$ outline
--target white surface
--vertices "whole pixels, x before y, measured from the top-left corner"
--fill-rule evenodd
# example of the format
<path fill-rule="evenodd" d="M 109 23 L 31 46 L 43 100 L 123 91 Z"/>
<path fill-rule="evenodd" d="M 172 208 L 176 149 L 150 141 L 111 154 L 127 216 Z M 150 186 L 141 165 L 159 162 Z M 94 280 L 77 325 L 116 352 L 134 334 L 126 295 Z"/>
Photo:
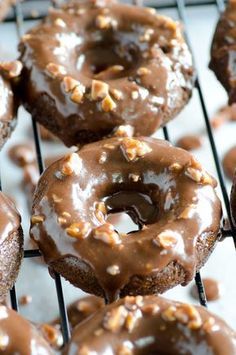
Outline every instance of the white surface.
<path fill-rule="evenodd" d="M 209 56 L 209 48 L 218 14 L 214 6 L 204 6 L 206 7 L 188 9 L 188 27 L 203 90 L 209 114 L 211 115 L 221 106 L 226 103 L 226 94 L 222 88 L 208 68 Z M 35 321 L 47 321 L 59 313 L 54 282 L 49 276 L 46 267 L 28 259 L 24 261 L 17 284 L 17 296 L 28 294 L 33 295 L 33 302 L 20 310 L 24 315 Z M 224 293 L 219 301 L 209 303 L 209 309 L 221 316 L 236 329 L 236 309 L 235 305 L 236 293 L 236 279 L 233 274 L 236 267 L 236 259 L 232 239 L 219 243 L 206 266 L 202 270 L 202 276 L 212 277 L 223 283 Z M 19 187 L 21 172 L 12 165 L 7 156 L 7 152 L 10 146 L 18 142 L 28 141 L 30 138 L 28 132 L 31 125 L 30 117 L 22 108 L 19 113 L 19 119 L 17 127 L 10 140 L 6 145 L 1 154 L 1 171 L 3 190 L 16 199 L 19 209 L 23 216 L 26 244 L 28 239 L 28 229 L 29 217 L 27 211 L 25 199 Z M 204 146 L 194 153 L 207 169 L 216 177 L 216 173 L 213 159 L 205 129 L 204 120 L 197 91 L 195 90 L 191 101 L 181 114 L 169 124 L 168 128 L 172 142 L 187 133 L 202 134 L 204 138 Z M 1 24 L 0 29 L 0 60 L 17 57 L 17 39 L 14 24 Z M 220 158 L 235 142 L 236 123 L 228 123 L 215 133 L 215 137 Z M 195 302 L 189 295 L 189 286 L 184 288 L 180 286 L 170 291 L 166 295 L 176 300 Z M 69 302 L 83 293 L 77 289 L 67 283 L 63 282 L 65 300 Z M 52 153 L 53 147 L 44 144 L 44 155 L 48 152 Z M 177 18 L 177 14 L 172 10 L 163 12 Z M 161 130 L 156 136 L 163 137 Z M 227 188 L 230 189 L 230 184 L 227 180 Z M 33 24 L 28 22 L 27 28 Z M 220 187 L 218 190 L 220 195 Z"/>

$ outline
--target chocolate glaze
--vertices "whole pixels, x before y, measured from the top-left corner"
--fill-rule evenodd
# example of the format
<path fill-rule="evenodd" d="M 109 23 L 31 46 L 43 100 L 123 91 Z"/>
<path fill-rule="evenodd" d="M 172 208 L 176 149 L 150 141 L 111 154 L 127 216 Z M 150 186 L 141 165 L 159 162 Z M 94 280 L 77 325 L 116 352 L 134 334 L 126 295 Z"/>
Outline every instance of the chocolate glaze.
<path fill-rule="evenodd" d="M 128 297 L 101 310 L 77 327 L 73 333 L 71 341 L 64 351 L 64 355 L 87 354 L 94 353 L 98 355 L 103 354 L 152 355 L 177 354 L 196 355 L 194 354 L 209 355 L 236 355 L 236 334 L 225 322 L 202 307 L 175 302 L 155 296 L 137 297 Z"/>
<path fill-rule="evenodd" d="M 15 127 L 16 121 L 15 119 L 16 109 L 14 101 L 13 94 L 10 82 L 2 76 L 0 71 L 0 121 L 1 125 L 0 134 L 0 147 L 2 147 L 6 140 L 10 135 L 13 128 Z"/>
<path fill-rule="evenodd" d="M 0 243 L 2 244 L 12 233 L 17 232 L 20 227 L 21 223 L 21 218 L 12 201 L 1 192 L 0 193 L 0 207 L 1 205 L 0 212 Z"/>
<path fill-rule="evenodd" d="M 193 85 L 193 74 L 192 59 L 186 44 L 183 39 L 179 25 L 170 19 L 147 9 L 121 4 L 117 4 L 113 1 L 101 1 L 73 1 L 61 9 L 53 9 L 42 23 L 29 31 L 23 38 L 19 47 L 24 67 L 21 84 L 24 105 L 34 118 L 60 138 L 68 146 L 95 140 L 108 135 L 118 126 L 127 124 L 134 127 L 135 135 L 150 135 L 172 118 L 180 111 L 189 99 Z M 102 94 L 100 99 L 96 97 L 97 91 L 91 92 L 95 78 L 110 93 Z M 77 81 L 76 88 L 82 90 L 82 98 L 73 101 L 73 95 L 76 91 L 72 79 Z M 65 87 L 65 77 L 70 88 Z"/>
<path fill-rule="evenodd" d="M 17 354 L 32 355 L 51 355 L 52 351 L 46 342 L 39 334 L 34 326 L 29 323 L 29 322 L 14 311 L 0 304 L 0 329 L 1 333 L 0 342 L 0 353 L 7 355 Z"/>
<path fill-rule="evenodd" d="M 229 1 L 229 2 L 225 10 L 222 14 L 216 27 L 215 33 L 213 39 L 211 51 L 211 61 L 209 66 L 215 73 L 218 79 L 222 84 L 225 88 L 228 93 L 229 97 L 229 103 L 236 102 L 236 90 L 235 79 L 236 71 L 235 67 L 236 53 L 236 35 L 235 31 L 236 21 L 236 5 L 235 1 Z"/>
<path fill-rule="evenodd" d="M 189 151 L 200 148 L 202 145 L 202 141 L 200 136 L 194 135 L 184 135 L 186 136 L 182 136 L 177 142 L 176 145 L 181 148 L 186 150 Z"/>
<path fill-rule="evenodd" d="M 41 177 L 34 198 L 31 236 L 39 246 L 47 263 L 53 268 L 57 268 L 57 263 L 71 256 L 74 265 L 78 265 L 74 276 L 72 270 L 69 276 L 64 273 L 71 266 L 59 271 L 73 283 L 77 285 L 79 276 L 90 267 L 94 274 L 99 286 L 91 291 L 89 287 L 90 278 L 84 276 L 83 281 L 79 283 L 79 287 L 99 295 L 105 295 L 111 302 L 120 294 L 131 293 L 150 293 L 157 292 L 157 288 L 149 286 L 146 290 L 138 288 L 137 279 L 135 289 L 129 290 L 125 288 L 134 275 L 141 275 L 145 278 L 164 272 L 171 262 L 179 264 L 184 271 L 184 279 L 178 282 L 188 283 L 194 276 L 197 268 L 201 266 L 205 260 L 198 248 L 200 242 L 202 251 L 207 245 L 207 251 L 205 256 L 209 254 L 217 239 L 221 216 L 221 204 L 214 190 L 216 181 L 206 173 L 189 152 L 173 147 L 166 141 L 142 137 L 138 139 L 123 138 L 113 138 L 84 146 L 78 153 L 74 153 L 52 164 Z M 105 223 L 107 212 L 125 210 L 140 227 L 140 231 L 126 235 L 119 235 L 112 230 L 112 225 Z M 162 290 L 172 287 L 166 278 L 165 286 Z M 165 243 L 170 238 L 170 245 Z"/>

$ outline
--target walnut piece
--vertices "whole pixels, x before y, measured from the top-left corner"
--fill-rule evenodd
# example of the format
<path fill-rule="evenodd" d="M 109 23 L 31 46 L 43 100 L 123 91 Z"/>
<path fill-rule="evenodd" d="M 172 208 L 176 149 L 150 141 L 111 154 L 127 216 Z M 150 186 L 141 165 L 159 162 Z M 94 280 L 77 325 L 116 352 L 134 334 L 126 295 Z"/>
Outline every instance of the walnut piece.
<path fill-rule="evenodd" d="M 61 170 L 61 173 L 66 176 L 69 176 L 73 174 L 73 173 L 77 175 L 80 173 L 82 167 L 82 163 L 81 159 L 78 155 L 77 153 L 71 153 L 71 154 L 67 156 L 64 160 Z"/>
<path fill-rule="evenodd" d="M 104 319 L 103 324 L 104 328 L 114 333 L 116 333 L 120 331 L 124 325 L 125 323 L 126 318 L 128 314 L 128 312 L 124 306 L 122 305 L 115 308 L 114 308 L 106 314 Z"/>
<path fill-rule="evenodd" d="M 118 235 L 114 229 L 113 225 L 109 223 L 106 223 L 98 227 L 94 230 L 94 238 L 102 241 L 110 245 L 120 244 L 121 242 L 119 235 Z"/>
<path fill-rule="evenodd" d="M 66 69 L 61 65 L 53 63 L 49 63 L 46 67 L 47 71 L 52 78 L 55 78 L 61 75 L 66 75 Z"/>
<path fill-rule="evenodd" d="M 144 156 L 152 151 L 152 150 L 148 145 L 147 143 L 137 140 L 139 139 L 128 138 L 124 138 L 122 141 L 121 147 L 128 161 L 134 161 Z"/>
<path fill-rule="evenodd" d="M 82 84 L 78 81 L 69 76 L 65 76 L 63 79 L 64 88 L 66 93 L 72 92 L 76 87 L 81 85 Z"/>
<path fill-rule="evenodd" d="M 90 223 L 86 222 L 85 222 L 79 221 L 81 222 L 73 223 L 67 228 L 66 229 L 67 234 L 71 237 L 74 238 L 82 240 L 86 238 L 88 235 L 91 229 Z"/>
<path fill-rule="evenodd" d="M 78 104 L 81 103 L 84 96 L 85 91 L 85 87 L 81 84 L 80 84 L 74 88 L 70 97 L 73 102 Z"/>
<path fill-rule="evenodd" d="M 178 242 L 179 235 L 178 233 L 171 230 L 166 230 L 162 232 L 154 239 L 154 243 L 160 247 L 168 250 L 174 248 L 175 246 Z"/>
<path fill-rule="evenodd" d="M 104 223 L 105 221 L 105 216 L 107 213 L 107 211 L 106 206 L 104 202 L 99 202 L 95 203 L 95 215 L 97 219 L 100 223 Z"/>
<path fill-rule="evenodd" d="M 117 105 L 114 101 L 109 94 L 103 99 L 102 103 L 102 107 L 103 111 L 107 112 L 114 111 L 116 109 Z"/>
<path fill-rule="evenodd" d="M 97 80 L 93 80 L 92 83 L 91 92 L 91 96 L 92 100 L 102 99 L 109 95 L 109 85 L 106 83 L 102 81 Z"/>

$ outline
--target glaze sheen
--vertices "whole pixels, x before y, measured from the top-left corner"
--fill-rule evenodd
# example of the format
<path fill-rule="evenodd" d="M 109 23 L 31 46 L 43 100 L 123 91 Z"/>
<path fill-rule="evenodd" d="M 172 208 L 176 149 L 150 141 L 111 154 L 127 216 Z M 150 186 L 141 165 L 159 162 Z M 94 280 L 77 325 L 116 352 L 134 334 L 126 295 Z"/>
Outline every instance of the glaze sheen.
<path fill-rule="evenodd" d="M 149 136 L 176 115 L 188 101 L 192 91 L 194 74 L 191 55 L 181 33 L 180 25 L 169 18 L 157 14 L 154 10 L 116 3 L 115 1 L 71 1 L 62 9 L 53 9 L 42 23 L 30 30 L 23 38 L 19 47 L 24 68 L 20 87 L 24 105 L 34 118 L 60 138 L 68 146 L 97 140 L 109 135 L 120 125 L 131 125 L 134 129 L 134 135 Z"/>
<path fill-rule="evenodd" d="M 31 231 L 31 236 L 38 245 L 47 263 L 62 274 L 74 284 L 88 292 L 103 296 L 112 301 L 120 295 L 131 294 L 140 294 L 161 292 L 180 283 L 188 283 L 207 258 L 216 242 L 221 218 L 221 204 L 214 190 L 216 183 L 214 179 L 208 175 L 190 153 L 178 148 L 173 147 L 166 141 L 142 137 L 138 139 L 124 138 L 113 138 L 84 146 L 78 153 L 71 154 L 51 165 L 41 176 L 34 198 Z M 106 222 L 107 214 L 126 211 L 140 228 L 138 232 L 127 234 L 120 234 L 115 231 L 112 225 Z M 169 266 L 178 264 L 181 269 L 166 272 Z M 162 280 L 158 279 L 157 275 L 162 275 Z M 65 265 L 60 264 L 64 259 Z"/>

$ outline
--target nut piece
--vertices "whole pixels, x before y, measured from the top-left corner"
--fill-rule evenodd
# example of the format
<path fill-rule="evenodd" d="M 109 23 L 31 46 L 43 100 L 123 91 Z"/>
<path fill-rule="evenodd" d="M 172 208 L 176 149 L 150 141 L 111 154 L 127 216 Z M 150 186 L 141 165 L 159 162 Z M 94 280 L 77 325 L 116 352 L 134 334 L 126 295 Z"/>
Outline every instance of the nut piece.
<path fill-rule="evenodd" d="M 109 95 L 109 85 L 106 83 L 102 81 L 97 80 L 93 80 L 92 83 L 91 92 L 91 96 L 92 100 L 102 99 Z"/>
<path fill-rule="evenodd" d="M 109 94 L 103 99 L 102 103 L 102 107 L 103 111 L 107 112 L 114 111 L 116 109 L 117 105 L 114 101 Z"/>
<path fill-rule="evenodd" d="M 71 92 L 78 86 L 82 85 L 81 84 L 80 82 L 76 80 L 69 76 L 65 76 L 63 79 L 64 88 L 66 93 Z"/>
<path fill-rule="evenodd" d="M 144 142 L 140 141 L 136 139 L 130 138 L 124 138 L 121 145 L 121 149 L 122 149 L 128 161 L 134 161 L 141 157 L 142 157 L 151 152 L 153 150 Z"/>
<path fill-rule="evenodd" d="M 112 265 L 108 267 L 107 266 L 106 272 L 107 270 L 107 273 L 113 276 L 115 276 L 119 274 L 120 274 L 120 269 L 118 265 Z"/>
<path fill-rule="evenodd" d="M 46 67 L 47 71 L 52 78 L 56 78 L 58 76 L 62 75 L 66 75 L 66 69 L 61 65 L 60 65 L 53 63 L 49 63 Z"/>
<path fill-rule="evenodd" d="M 120 331 L 124 325 L 126 320 L 127 314 L 128 316 L 128 312 L 126 309 L 122 304 L 120 307 L 114 308 L 106 314 L 104 319 L 103 324 L 104 328 L 114 333 L 116 333 Z"/>
<path fill-rule="evenodd" d="M 135 174 L 131 174 L 133 173 L 129 174 L 129 178 L 134 182 L 138 182 L 140 178 L 140 176 Z"/>
<path fill-rule="evenodd" d="M 61 173 L 66 176 L 69 176 L 73 174 L 73 173 L 77 175 L 78 175 L 82 167 L 82 163 L 81 159 L 78 155 L 77 153 L 72 153 L 64 159 L 64 162 L 61 169 Z"/>
<path fill-rule="evenodd" d="M 18 77 L 21 73 L 23 66 L 21 62 L 19 61 L 14 61 L 10 62 L 0 62 L 0 70 L 3 70 L 7 74 L 9 78 L 13 78 Z"/>
<path fill-rule="evenodd" d="M 198 183 L 200 183 L 202 179 L 202 171 L 199 170 L 191 167 L 188 167 L 185 172 L 186 177 L 187 176 L 194 181 Z"/>
<path fill-rule="evenodd" d="M 134 132 L 134 128 L 132 126 L 128 125 L 122 125 L 118 126 L 114 133 L 114 136 L 119 137 L 132 137 Z"/>
<path fill-rule="evenodd" d="M 111 16 L 98 15 L 95 22 L 97 27 L 100 29 L 107 29 L 116 27 L 117 23 L 118 22 L 110 17 Z"/>
<path fill-rule="evenodd" d="M 102 152 L 100 158 L 99 159 L 99 163 L 102 164 L 106 162 L 107 158 L 107 153 L 106 152 Z"/>
<path fill-rule="evenodd" d="M 70 97 L 73 102 L 78 104 L 81 103 L 82 100 L 85 92 L 85 87 L 81 84 L 80 84 L 74 88 L 72 92 L 71 97 Z"/>
<path fill-rule="evenodd" d="M 61 18 L 57 18 L 54 22 L 54 24 L 60 27 L 65 28 L 66 28 L 66 24 Z"/>
<path fill-rule="evenodd" d="M 151 40 L 151 36 L 154 34 L 154 30 L 150 28 L 148 29 L 146 29 L 143 35 L 139 37 L 140 42 L 149 42 Z"/>
<path fill-rule="evenodd" d="M 183 304 L 179 306 L 178 306 L 176 311 L 175 314 L 176 319 L 182 323 L 187 325 L 189 329 L 199 329 L 202 325 L 202 321 L 199 313 L 195 307 L 191 305 L 187 304 Z"/>
<path fill-rule="evenodd" d="M 41 215 L 33 215 L 31 218 L 31 223 L 34 224 L 41 223 L 45 220 L 45 216 Z"/>
<path fill-rule="evenodd" d="M 195 205 L 191 205 L 187 207 L 181 212 L 181 214 L 177 217 L 180 219 L 188 219 L 192 218 L 193 215 L 195 211 L 196 206 Z"/>
<path fill-rule="evenodd" d="M 176 320 L 175 314 L 176 310 L 176 307 L 174 306 L 170 306 L 165 310 L 163 311 L 161 317 L 162 315 L 162 317 L 165 321 L 169 321 L 171 322 Z"/>
<path fill-rule="evenodd" d="M 130 334 L 132 331 L 135 327 L 137 323 L 137 320 L 141 318 L 142 316 L 142 314 L 140 310 L 138 309 L 133 311 L 128 312 L 127 316 L 126 317 L 125 323 L 125 327 L 128 331 Z"/>
<path fill-rule="evenodd" d="M 84 239 L 87 237 L 91 229 L 90 223 L 86 222 L 79 221 L 81 222 L 74 223 L 69 226 L 71 227 L 66 228 L 66 232 L 69 236 L 74 238 L 83 240 Z"/>
<path fill-rule="evenodd" d="M 169 168 L 170 171 L 178 172 L 178 171 L 182 170 L 182 166 L 178 163 L 174 163 L 170 165 Z"/>
<path fill-rule="evenodd" d="M 107 213 L 107 211 L 106 206 L 104 202 L 98 202 L 96 203 L 95 204 L 95 215 L 97 219 L 100 223 L 105 223 L 105 216 Z"/>
<path fill-rule="evenodd" d="M 162 232 L 154 239 L 154 244 L 155 244 L 160 247 L 168 250 L 173 248 L 178 242 L 179 235 L 178 233 L 171 230 L 166 230 Z"/>
<path fill-rule="evenodd" d="M 102 241 L 105 243 L 112 245 L 120 244 L 121 242 L 119 235 L 115 232 L 113 225 L 109 223 L 106 223 L 94 229 L 94 238 Z"/>
<path fill-rule="evenodd" d="M 145 304 L 147 305 L 143 305 L 141 308 L 142 313 L 146 315 L 151 316 L 157 314 L 159 312 L 160 308 L 157 304 Z"/>
<path fill-rule="evenodd" d="M 136 90 L 135 90 L 131 92 L 131 96 L 133 100 L 137 100 L 139 97 L 139 92 Z"/>
<path fill-rule="evenodd" d="M 118 99 L 118 101 L 122 99 L 123 97 L 123 95 L 121 91 L 116 89 L 111 88 L 110 91 L 110 92 L 117 101 Z"/>
<path fill-rule="evenodd" d="M 144 67 L 140 67 L 137 71 L 137 74 L 140 76 L 142 76 L 150 74 L 151 72 L 148 68 Z"/>
<path fill-rule="evenodd" d="M 51 346 L 57 349 L 61 348 L 63 344 L 63 339 L 61 331 L 54 326 L 45 323 L 40 326 L 40 328 L 44 337 Z"/>

